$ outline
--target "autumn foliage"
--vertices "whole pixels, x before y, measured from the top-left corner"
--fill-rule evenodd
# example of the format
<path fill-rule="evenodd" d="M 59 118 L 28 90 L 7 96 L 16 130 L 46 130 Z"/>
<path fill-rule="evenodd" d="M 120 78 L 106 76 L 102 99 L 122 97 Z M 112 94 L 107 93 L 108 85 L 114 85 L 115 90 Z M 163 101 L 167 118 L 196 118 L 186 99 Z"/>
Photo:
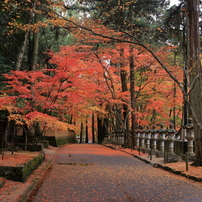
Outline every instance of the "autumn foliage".
<path fill-rule="evenodd" d="M 46 68 L 35 71 L 12 71 L 5 75 L 7 86 L 3 96 L 1 96 L 1 110 L 8 110 L 9 114 L 9 119 L 17 120 L 17 124 L 26 124 L 30 126 L 35 122 L 41 122 L 42 126 L 50 127 L 64 130 L 68 129 L 75 129 L 75 126 L 68 124 L 69 115 L 77 118 L 77 119 L 85 117 L 95 111 L 100 116 L 104 116 L 112 119 L 114 115 L 115 110 L 123 111 L 122 106 L 124 103 L 130 107 L 130 97 L 129 92 L 122 92 L 121 87 L 119 62 L 124 60 L 124 66 L 121 67 L 127 71 L 129 81 L 129 64 L 128 60 L 129 54 L 129 48 L 127 44 L 98 47 L 95 51 L 93 43 L 89 45 L 74 45 L 61 47 L 60 52 L 56 53 L 50 51 L 47 53 L 51 58 L 50 62 L 54 68 Z M 133 55 L 135 62 L 135 75 L 136 111 L 137 123 L 142 124 L 147 124 L 172 120 L 171 113 L 174 105 L 178 111 L 179 119 L 181 115 L 181 94 L 173 82 L 158 65 L 151 55 L 145 51 L 134 47 L 133 51 Z M 157 53 L 163 60 L 170 55 L 169 49 L 166 48 Z M 170 65 L 170 69 L 180 78 L 182 73 L 179 67 Z M 124 56 L 120 56 L 120 49 L 124 49 Z"/>
<path fill-rule="evenodd" d="M 0 103 L 0 110 L 8 111 L 8 120 L 15 120 L 17 124 L 31 126 L 37 122 L 40 122 L 41 127 L 49 127 L 62 130 L 76 130 L 76 126 L 69 121 L 73 116 L 75 121 L 81 122 L 89 115 L 94 113 L 99 117 L 104 117 L 108 119 L 111 125 L 111 129 L 115 129 L 117 123 L 116 119 L 121 119 L 121 128 L 124 128 L 123 105 L 128 106 L 129 112 L 135 111 L 136 119 L 136 123 L 145 125 L 149 124 L 173 121 L 173 115 L 177 121 L 177 125 L 180 126 L 182 98 L 182 94 L 179 89 L 165 71 L 148 51 L 143 47 L 134 44 L 126 43 L 130 41 L 123 32 L 115 31 L 103 25 L 99 20 L 93 21 L 87 18 L 79 19 L 77 14 L 76 16 L 68 15 L 68 7 L 60 2 L 48 2 L 46 9 L 41 1 L 36 1 L 37 7 L 30 1 L 18 2 L 14 0 L 9 0 L 4 2 L 4 12 L 9 11 L 15 13 L 14 7 L 18 8 L 17 16 L 8 23 L 8 28 L 9 34 L 22 31 L 35 33 L 43 27 L 53 26 L 58 26 L 65 27 L 74 37 L 73 45 L 61 46 L 59 52 L 47 51 L 48 61 L 50 65 L 41 66 L 35 71 L 13 71 L 4 75 L 6 79 L 6 88 L 1 92 Z M 154 53 L 160 58 L 176 78 L 181 82 L 183 72 L 179 66 L 173 65 L 172 56 L 172 50 L 176 47 L 162 47 Z M 28 22 L 23 24 L 20 20 L 25 13 L 33 14 L 47 15 L 48 17 L 33 23 Z M 134 61 L 135 79 L 135 89 L 130 89 L 130 67 L 131 47 L 132 47 L 132 56 Z M 121 72 L 126 71 L 127 91 L 123 91 L 121 84 Z M 132 109 L 131 105 L 130 90 L 135 91 L 135 109 Z M 59 15 L 55 10 L 61 10 Z"/>

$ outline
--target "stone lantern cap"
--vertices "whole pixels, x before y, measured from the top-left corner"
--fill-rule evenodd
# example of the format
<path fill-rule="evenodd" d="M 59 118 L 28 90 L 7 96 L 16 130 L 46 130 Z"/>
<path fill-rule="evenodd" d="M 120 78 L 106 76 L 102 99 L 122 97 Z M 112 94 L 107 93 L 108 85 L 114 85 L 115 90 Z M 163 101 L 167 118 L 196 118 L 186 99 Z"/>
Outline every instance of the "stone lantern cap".
<path fill-rule="evenodd" d="M 123 133 L 123 130 L 120 128 L 115 128 L 114 131 L 114 133 Z"/>
<path fill-rule="evenodd" d="M 149 130 L 153 133 L 156 133 L 157 132 L 156 125 L 153 125 L 151 130 Z"/>
<path fill-rule="evenodd" d="M 173 134 L 177 131 L 174 129 L 174 126 L 171 122 L 169 129 L 167 130 L 168 134 Z"/>
<path fill-rule="evenodd" d="M 139 129 L 138 132 L 142 132 L 146 130 L 144 128 L 146 127 L 143 125 L 139 125 Z"/>
<path fill-rule="evenodd" d="M 153 131 L 151 130 L 149 125 L 147 125 L 145 131 L 147 133 L 151 133 Z"/>
<path fill-rule="evenodd" d="M 186 129 L 192 129 L 193 127 L 193 121 L 191 117 L 190 119 L 189 117 L 188 122 L 184 127 Z"/>
<path fill-rule="evenodd" d="M 142 126 L 138 125 L 137 124 L 137 128 L 136 126 L 135 132 L 140 132 L 140 127 Z"/>
<path fill-rule="evenodd" d="M 167 131 L 164 126 L 164 124 L 161 124 L 160 127 L 161 128 L 157 131 L 160 133 L 166 133 Z"/>

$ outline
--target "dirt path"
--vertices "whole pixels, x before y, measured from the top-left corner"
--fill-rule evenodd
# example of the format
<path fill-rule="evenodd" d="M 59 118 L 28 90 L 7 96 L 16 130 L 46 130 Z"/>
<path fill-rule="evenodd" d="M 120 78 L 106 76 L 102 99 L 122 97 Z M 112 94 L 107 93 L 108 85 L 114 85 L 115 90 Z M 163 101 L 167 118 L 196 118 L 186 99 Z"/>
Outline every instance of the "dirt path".
<path fill-rule="evenodd" d="M 202 202 L 202 184 L 198 186 L 193 186 L 193 183 L 158 168 L 154 168 L 150 165 L 138 160 L 127 154 L 117 150 L 113 150 L 103 146 L 95 144 L 75 144 L 60 148 L 53 167 L 33 201 L 35 202 L 44 201 L 53 202 L 57 201 L 82 202 L 137 202 L 154 202 L 165 202 L 163 201 L 172 202 Z"/>

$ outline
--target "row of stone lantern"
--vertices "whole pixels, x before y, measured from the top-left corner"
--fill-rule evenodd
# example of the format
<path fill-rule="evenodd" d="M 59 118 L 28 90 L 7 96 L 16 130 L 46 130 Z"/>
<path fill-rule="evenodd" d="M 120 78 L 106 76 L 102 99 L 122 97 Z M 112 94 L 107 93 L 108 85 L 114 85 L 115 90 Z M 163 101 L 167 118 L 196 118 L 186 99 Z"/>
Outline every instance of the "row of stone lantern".
<path fill-rule="evenodd" d="M 174 152 L 174 143 L 176 140 L 176 131 L 174 128 L 173 124 L 170 124 L 169 128 L 167 130 L 163 124 L 161 124 L 159 129 L 156 128 L 156 125 L 153 125 L 152 128 L 149 126 L 138 126 L 136 130 L 135 131 L 135 146 L 134 144 L 135 149 L 142 151 L 145 153 L 150 153 L 150 155 L 154 155 L 157 157 L 165 157 L 165 153 L 167 154 L 167 158 L 171 160 L 168 161 L 176 161 L 177 157 L 177 156 Z M 192 119 L 188 119 L 188 123 L 187 124 L 184 128 L 186 129 L 186 133 L 185 137 L 188 143 L 187 145 L 187 149 L 188 149 L 187 153 L 189 157 L 194 158 L 195 154 L 193 149 L 194 147 L 194 135 Z M 117 130 L 114 130 L 110 137 L 110 138 L 116 144 L 123 145 L 124 143 L 124 131 L 119 129 L 115 129 Z M 166 153 L 165 150 L 165 142 L 167 147 L 166 148 Z"/>
<path fill-rule="evenodd" d="M 136 129 L 135 134 L 135 149 L 137 149 L 144 152 L 145 153 L 151 153 L 157 157 L 164 157 L 165 155 L 165 142 L 167 142 L 168 147 L 166 152 L 168 159 L 170 156 L 170 161 L 176 161 L 177 157 L 177 156 L 174 152 L 174 143 L 176 139 L 175 137 L 176 131 L 174 128 L 173 124 L 170 124 L 169 128 L 167 129 L 166 130 L 163 124 L 160 124 L 160 129 L 156 129 L 156 125 L 153 126 L 151 130 L 149 126 L 140 126 Z M 192 119 L 188 119 L 188 124 L 185 126 L 186 132 L 187 130 L 185 138 L 186 138 L 188 142 L 187 149 L 188 147 L 188 152 L 187 152 L 189 156 L 194 156 L 193 146 L 194 136 Z M 157 150 L 157 140 L 158 142 L 158 149 L 160 150 Z"/>
<path fill-rule="evenodd" d="M 146 126 L 146 128 L 143 126 L 139 126 L 137 130 L 135 131 L 136 133 L 135 141 L 136 140 L 135 144 L 135 148 L 144 152 L 145 153 L 150 153 L 150 155 L 154 155 L 157 157 L 164 157 L 165 155 L 165 141 L 169 142 L 168 143 L 168 147 L 167 158 L 168 159 L 170 155 L 170 160 L 171 158 L 173 159 L 169 161 L 178 161 L 179 159 L 177 155 L 175 155 L 174 151 L 174 147 L 175 135 L 176 131 L 173 127 L 173 123 L 172 125 L 171 123 L 169 129 L 165 129 L 164 125 L 162 124 L 161 123 L 160 129 L 156 129 L 156 126 L 154 125 L 151 130 L 149 126 Z M 157 150 L 157 140 L 159 143 L 159 150 Z"/>

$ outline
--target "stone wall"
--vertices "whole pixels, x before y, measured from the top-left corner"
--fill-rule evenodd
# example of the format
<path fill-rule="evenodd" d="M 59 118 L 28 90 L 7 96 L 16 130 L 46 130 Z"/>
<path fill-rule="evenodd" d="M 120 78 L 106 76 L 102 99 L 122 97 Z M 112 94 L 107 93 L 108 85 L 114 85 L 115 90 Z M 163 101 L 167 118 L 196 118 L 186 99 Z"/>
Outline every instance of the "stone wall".
<path fill-rule="evenodd" d="M 50 128 L 46 129 L 48 130 L 45 130 L 44 134 L 43 134 L 45 138 L 43 138 L 49 141 L 49 145 L 56 146 L 58 146 L 69 143 L 74 143 L 76 142 L 75 138 L 75 134 L 74 131 L 66 131 L 54 130 Z M 17 128 L 19 129 L 17 133 L 18 136 L 20 136 L 24 133 L 23 132 L 22 128 Z"/>
<path fill-rule="evenodd" d="M 64 132 L 64 131 L 55 130 L 48 128 L 45 132 L 45 136 L 47 140 L 48 140 L 50 145 L 54 146 L 58 146 L 69 143 L 74 143 L 76 142 L 75 138 L 75 134 L 74 131 L 68 131 Z"/>

